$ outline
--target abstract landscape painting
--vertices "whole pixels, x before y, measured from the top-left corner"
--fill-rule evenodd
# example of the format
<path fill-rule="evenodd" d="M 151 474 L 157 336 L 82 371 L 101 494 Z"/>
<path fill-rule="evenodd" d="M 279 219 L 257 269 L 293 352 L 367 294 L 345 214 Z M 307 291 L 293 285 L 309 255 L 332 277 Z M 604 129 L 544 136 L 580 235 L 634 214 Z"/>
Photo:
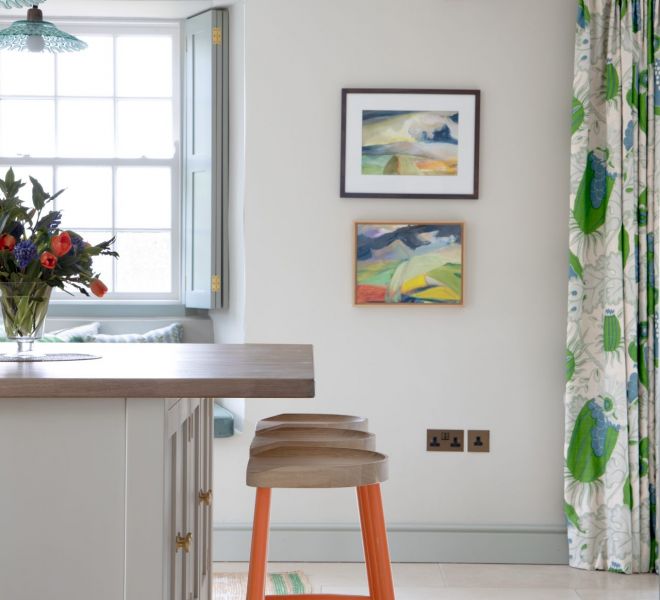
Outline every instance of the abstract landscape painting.
<path fill-rule="evenodd" d="M 388 223 L 356 223 L 355 303 L 359 305 L 398 304 L 463 305 L 463 223 L 426 223 L 410 224 Z"/>
<path fill-rule="evenodd" d="M 458 111 L 413 111 L 391 110 L 362 110 L 362 175 L 371 175 L 455 176 L 458 171 L 459 115 Z"/>

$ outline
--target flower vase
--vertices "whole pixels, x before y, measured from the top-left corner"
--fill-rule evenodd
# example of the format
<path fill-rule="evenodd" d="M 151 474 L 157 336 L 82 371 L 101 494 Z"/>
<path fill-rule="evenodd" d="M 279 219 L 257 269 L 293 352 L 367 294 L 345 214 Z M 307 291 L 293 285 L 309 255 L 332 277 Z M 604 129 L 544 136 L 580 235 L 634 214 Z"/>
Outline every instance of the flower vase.
<path fill-rule="evenodd" d="M 28 358 L 38 356 L 33 347 L 34 342 L 42 337 L 45 319 L 47 313 L 52 287 L 43 282 L 0 282 L 0 305 L 6 333 L 8 339 L 16 341 L 18 346 L 15 356 Z"/>

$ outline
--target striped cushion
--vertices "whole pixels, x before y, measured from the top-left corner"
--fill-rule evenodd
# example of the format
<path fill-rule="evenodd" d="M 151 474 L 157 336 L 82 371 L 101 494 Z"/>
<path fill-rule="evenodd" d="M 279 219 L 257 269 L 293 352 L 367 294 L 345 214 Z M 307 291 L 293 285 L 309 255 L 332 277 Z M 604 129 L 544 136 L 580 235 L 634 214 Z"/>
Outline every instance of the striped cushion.
<path fill-rule="evenodd" d="M 43 341 L 72 342 L 86 342 L 88 337 L 98 334 L 100 327 L 100 322 L 93 322 L 72 328 L 58 330 L 50 332 L 44 335 Z"/>
<path fill-rule="evenodd" d="M 160 328 L 149 331 L 143 334 L 132 333 L 115 335 L 102 334 L 91 335 L 84 341 L 100 343 L 181 343 L 183 338 L 183 326 L 179 323 L 173 323 L 173 324 Z"/>
<path fill-rule="evenodd" d="M 183 325 L 180 323 L 173 323 L 173 324 L 146 332 L 144 336 L 147 342 L 154 343 L 182 343 L 183 339 Z"/>
<path fill-rule="evenodd" d="M 89 337 L 84 341 L 98 343 L 146 343 L 146 339 L 143 335 L 134 333 L 129 333 L 127 334 L 98 334 Z"/>

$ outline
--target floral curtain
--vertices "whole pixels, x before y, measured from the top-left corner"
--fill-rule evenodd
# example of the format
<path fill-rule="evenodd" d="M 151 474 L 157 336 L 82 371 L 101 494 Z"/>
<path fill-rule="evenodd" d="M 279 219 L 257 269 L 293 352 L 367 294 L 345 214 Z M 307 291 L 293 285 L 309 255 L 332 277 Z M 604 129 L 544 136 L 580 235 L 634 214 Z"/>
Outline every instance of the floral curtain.
<path fill-rule="evenodd" d="M 656 459 L 658 452 L 656 425 L 658 341 L 657 234 L 660 215 L 660 60 L 659 0 L 578 0 L 573 103 L 567 361 L 565 467 L 565 509 L 568 525 L 570 564 L 574 567 L 632 573 L 658 570 L 656 491 Z"/>

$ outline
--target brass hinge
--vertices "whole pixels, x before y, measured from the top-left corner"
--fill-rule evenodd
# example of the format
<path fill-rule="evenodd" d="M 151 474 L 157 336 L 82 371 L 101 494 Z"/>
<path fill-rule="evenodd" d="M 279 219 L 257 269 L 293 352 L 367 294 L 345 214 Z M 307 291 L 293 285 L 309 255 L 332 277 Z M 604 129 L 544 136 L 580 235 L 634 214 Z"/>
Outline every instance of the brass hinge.
<path fill-rule="evenodd" d="M 190 552 L 190 547 L 192 540 L 192 533 L 188 532 L 184 537 L 177 533 L 175 540 L 175 554 L 180 548 L 186 553 Z"/>
<path fill-rule="evenodd" d="M 221 287 L 220 276 L 218 275 L 214 275 L 212 276 L 211 285 L 211 292 L 216 293 L 220 292 Z"/>
<path fill-rule="evenodd" d="M 222 31 L 220 27 L 213 27 L 212 30 L 212 41 L 213 45 L 221 45 L 222 41 Z"/>
<path fill-rule="evenodd" d="M 210 506 L 212 502 L 212 491 L 213 490 L 209 489 L 206 491 L 200 490 L 198 494 L 199 502 L 207 506 Z"/>

